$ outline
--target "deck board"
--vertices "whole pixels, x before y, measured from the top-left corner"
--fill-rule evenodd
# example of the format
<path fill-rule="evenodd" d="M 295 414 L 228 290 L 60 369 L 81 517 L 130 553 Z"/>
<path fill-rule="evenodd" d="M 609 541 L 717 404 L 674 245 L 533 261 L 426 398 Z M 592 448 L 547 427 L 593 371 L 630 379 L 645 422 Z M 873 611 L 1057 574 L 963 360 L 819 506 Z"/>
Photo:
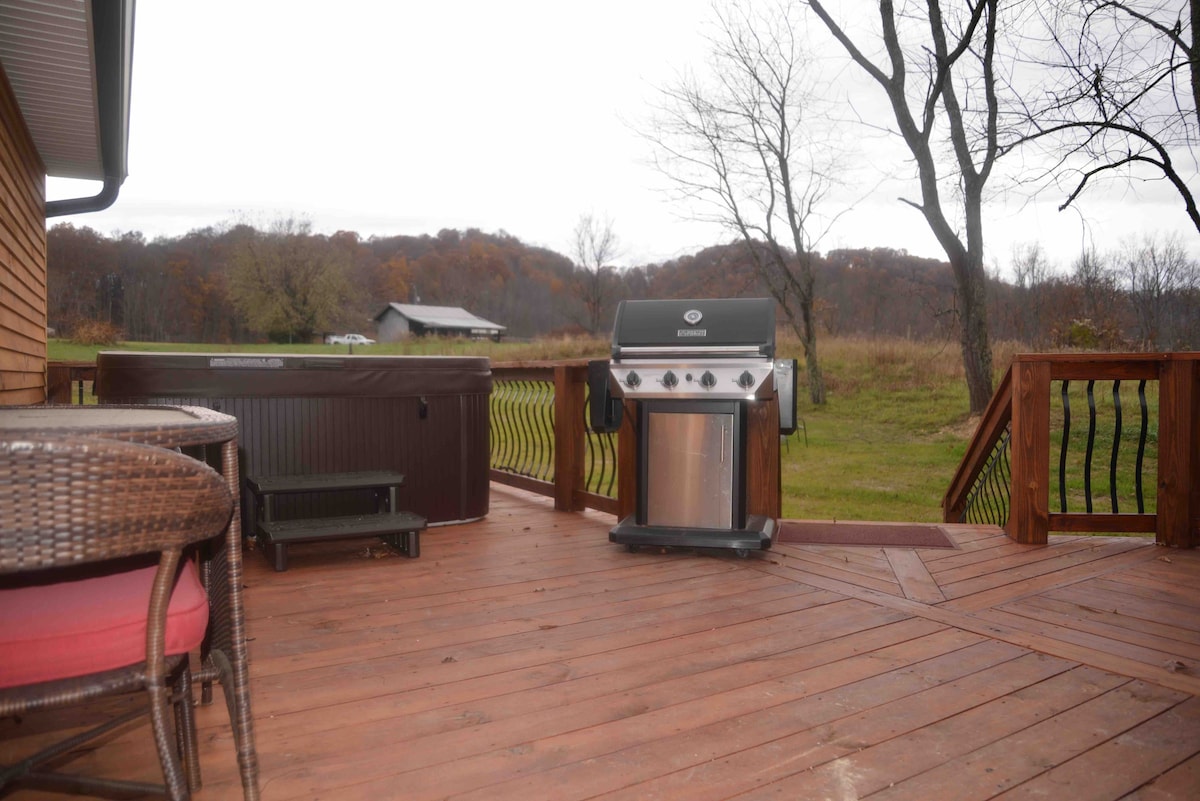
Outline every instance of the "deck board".
<path fill-rule="evenodd" d="M 1200 553 L 1163 551 L 1144 538 L 1053 536 L 1048 546 L 1018 546 L 993 527 L 946 526 L 956 550 L 786 545 L 740 560 L 731 553 L 628 552 L 606 541 L 612 518 L 595 512 L 563 514 L 535 495 L 494 484 L 487 520 L 427 531 L 419 560 L 407 560 L 368 540 L 295 547 L 288 573 L 275 573 L 261 554 L 249 553 L 245 578 L 253 702 L 264 799 L 701 799 L 764 798 L 977 799 L 1037 797 L 1183 801 L 1200 795 Z M 220 704 L 198 709 L 204 784 L 197 801 L 240 797 L 228 720 Z M 138 724 L 81 756 L 72 769 L 153 780 L 157 769 L 146 727 Z M 0 759 L 8 759 L 79 721 L 79 712 L 0 721 Z M 22 789 L 5 797 L 31 800 L 54 797 Z"/>

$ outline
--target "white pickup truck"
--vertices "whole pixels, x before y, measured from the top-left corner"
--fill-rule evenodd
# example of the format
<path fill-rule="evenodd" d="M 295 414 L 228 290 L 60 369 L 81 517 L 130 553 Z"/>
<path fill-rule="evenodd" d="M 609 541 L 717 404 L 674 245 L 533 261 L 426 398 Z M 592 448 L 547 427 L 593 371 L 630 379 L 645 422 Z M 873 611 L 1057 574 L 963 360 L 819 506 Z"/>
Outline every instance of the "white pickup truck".
<path fill-rule="evenodd" d="M 324 343 L 332 345 L 370 345 L 375 344 L 375 340 L 367 338 L 360 334 L 353 333 L 342 335 L 327 335 Z"/>

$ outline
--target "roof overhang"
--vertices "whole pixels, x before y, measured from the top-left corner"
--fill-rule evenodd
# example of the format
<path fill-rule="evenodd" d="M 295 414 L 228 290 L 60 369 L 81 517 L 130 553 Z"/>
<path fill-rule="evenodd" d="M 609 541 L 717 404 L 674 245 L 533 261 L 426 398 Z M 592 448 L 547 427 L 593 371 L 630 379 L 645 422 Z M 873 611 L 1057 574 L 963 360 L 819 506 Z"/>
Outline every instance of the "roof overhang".
<path fill-rule="evenodd" d="M 119 187 L 127 174 L 128 139 L 135 0 L 5 0 L 0 5 L 0 61 L 21 110 L 26 126 L 49 176 L 96 180 Z"/>

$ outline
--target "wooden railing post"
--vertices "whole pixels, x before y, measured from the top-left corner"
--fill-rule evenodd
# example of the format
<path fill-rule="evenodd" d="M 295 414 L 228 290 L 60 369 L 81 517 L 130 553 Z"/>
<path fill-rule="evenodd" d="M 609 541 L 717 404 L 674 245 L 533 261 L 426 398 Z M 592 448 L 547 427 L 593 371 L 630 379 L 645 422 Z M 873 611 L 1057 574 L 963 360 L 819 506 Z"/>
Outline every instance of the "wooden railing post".
<path fill-rule="evenodd" d="M 582 503 L 577 502 L 576 493 L 582 491 L 584 486 L 585 432 L 584 413 L 586 369 L 567 365 L 556 365 L 554 369 L 554 388 L 555 437 L 554 448 L 555 486 L 554 490 L 555 508 L 562 511 L 576 511 L 584 508 Z"/>
<path fill-rule="evenodd" d="M 779 402 L 773 395 L 769 400 L 761 403 L 749 404 L 747 410 L 747 445 L 745 453 L 747 474 L 747 513 L 776 518 L 782 517 L 782 498 L 779 420 Z"/>
<path fill-rule="evenodd" d="M 63 363 L 49 363 L 47 367 L 47 404 L 71 404 L 72 398 L 71 366 Z"/>
<path fill-rule="evenodd" d="M 1045 544 L 1048 540 L 1049 516 L 1049 474 L 1050 364 L 1044 360 L 1015 362 L 1012 372 L 1012 448 L 1011 503 L 1007 528 L 1009 536 L 1017 542 L 1025 544 Z"/>
<path fill-rule="evenodd" d="M 1170 358 L 1162 363 L 1160 378 L 1160 414 L 1156 542 L 1170 547 L 1189 548 L 1200 546 L 1200 368 L 1200 362 L 1194 358 Z"/>

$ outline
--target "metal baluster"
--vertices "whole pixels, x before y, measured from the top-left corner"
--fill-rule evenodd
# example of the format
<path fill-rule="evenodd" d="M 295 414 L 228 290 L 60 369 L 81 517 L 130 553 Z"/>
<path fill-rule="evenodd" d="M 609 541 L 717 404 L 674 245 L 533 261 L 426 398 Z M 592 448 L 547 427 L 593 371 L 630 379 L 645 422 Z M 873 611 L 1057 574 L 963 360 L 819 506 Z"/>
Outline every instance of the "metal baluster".
<path fill-rule="evenodd" d="M 554 388 L 552 383 L 540 382 L 537 386 L 537 396 L 538 402 L 536 407 L 535 416 L 538 423 L 538 446 L 536 450 L 536 455 L 539 466 L 537 477 L 543 480 L 554 481 L 554 459 L 555 421 L 553 415 Z"/>
<path fill-rule="evenodd" d="M 493 423 L 499 430 L 499 447 L 496 453 L 496 464 L 497 468 L 509 469 L 509 444 L 512 440 L 508 430 L 509 416 L 504 408 L 504 404 L 509 395 L 509 381 L 497 381 L 494 410 L 497 413 L 492 416 Z"/>
<path fill-rule="evenodd" d="M 1112 451 L 1110 465 L 1110 485 L 1111 511 L 1115 514 L 1119 513 L 1117 486 L 1117 472 L 1118 458 L 1122 428 L 1122 410 L 1120 394 L 1120 387 L 1121 381 L 1118 379 L 1113 381 L 1113 398 L 1115 418 Z"/>
<path fill-rule="evenodd" d="M 492 392 L 489 398 L 489 463 L 492 468 L 500 468 L 504 466 L 501 457 L 501 451 L 503 447 L 503 437 L 501 433 L 502 415 L 501 417 L 500 401 L 502 393 L 502 383 L 494 380 Z"/>
<path fill-rule="evenodd" d="M 609 497 L 615 497 L 615 484 L 617 476 L 616 434 L 612 433 L 601 435 L 600 440 L 603 444 L 605 465 L 612 467 L 608 470 L 607 479 L 603 487 L 603 494 Z"/>
<path fill-rule="evenodd" d="M 1061 399 L 1064 417 L 1059 465 L 1059 478 L 1060 512 L 1067 513 L 1066 485 L 1066 464 L 1071 425 L 1071 415 L 1068 391 L 1070 381 L 1063 379 L 1061 386 Z"/>
<path fill-rule="evenodd" d="M 597 448 L 596 435 L 590 430 L 588 410 L 590 406 L 591 389 L 586 383 L 584 389 L 584 402 L 580 413 L 583 420 L 583 429 L 585 436 L 584 446 L 587 457 L 587 467 L 584 478 L 584 489 L 589 492 L 593 491 L 594 482 L 598 480 L 597 471 Z"/>
<path fill-rule="evenodd" d="M 990 523 L 994 521 L 999 504 L 999 500 L 996 491 L 995 475 L 989 472 L 984 478 L 979 488 L 978 505 L 973 504 L 971 508 L 976 509 L 974 523 Z"/>
<path fill-rule="evenodd" d="M 519 450 L 519 463 L 516 471 L 522 475 L 537 477 L 533 470 L 534 432 L 530 409 L 534 401 L 532 382 L 522 381 L 519 384 L 519 393 L 517 397 L 517 405 L 519 412 L 515 419 L 518 425 L 519 441 L 523 447 Z"/>
<path fill-rule="evenodd" d="M 1096 423 L 1096 411 L 1094 393 L 1094 380 L 1089 380 L 1087 386 L 1087 397 L 1089 409 L 1089 428 L 1085 456 L 1084 479 L 1084 488 L 1086 508 L 1086 512 L 1090 514 L 1093 512 L 1091 481 Z"/>
<path fill-rule="evenodd" d="M 1145 514 L 1142 476 L 1143 472 L 1143 460 L 1148 434 L 1148 407 L 1145 394 L 1146 380 L 1141 379 L 1138 386 L 1138 393 L 1141 416 L 1141 423 L 1135 469 L 1135 491 L 1138 510 L 1138 514 Z"/>
<path fill-rule="evenodd" d="M 1006 525 L 1008 517 L 1008 511 L 1010 503 L 1011 471 L 1009 460 L 1011 429 L 1006 431 L 997 450 L 994 469 L 992 471 L 992 479 L 995 496 L 995 513 L 993 522 L 997 525 L 1002 526 Z"/>
<path fill-rule="evenodd" d="M 997 443 L 968 494 L 961 517 L 961 522 L 990 523 L 1003 526 L 1007 521 L 1007 511 L 1010 498 L 1011 470 L 1009 462 L 1009 451 L 1012 428 L 1008 428 Z"/>
<path fill-rule="evenodd" d="M 513 389 L 513 382 L 505 381 L 498 385 L 500 389 L 498 400 L 498 417 L 502 438 L 502 446 L 498 456 L 498 467 L 512 471 L 515 466 L 515 448 L 517 441 L 513 427 L 513 411 L 512 407 Z"/>

